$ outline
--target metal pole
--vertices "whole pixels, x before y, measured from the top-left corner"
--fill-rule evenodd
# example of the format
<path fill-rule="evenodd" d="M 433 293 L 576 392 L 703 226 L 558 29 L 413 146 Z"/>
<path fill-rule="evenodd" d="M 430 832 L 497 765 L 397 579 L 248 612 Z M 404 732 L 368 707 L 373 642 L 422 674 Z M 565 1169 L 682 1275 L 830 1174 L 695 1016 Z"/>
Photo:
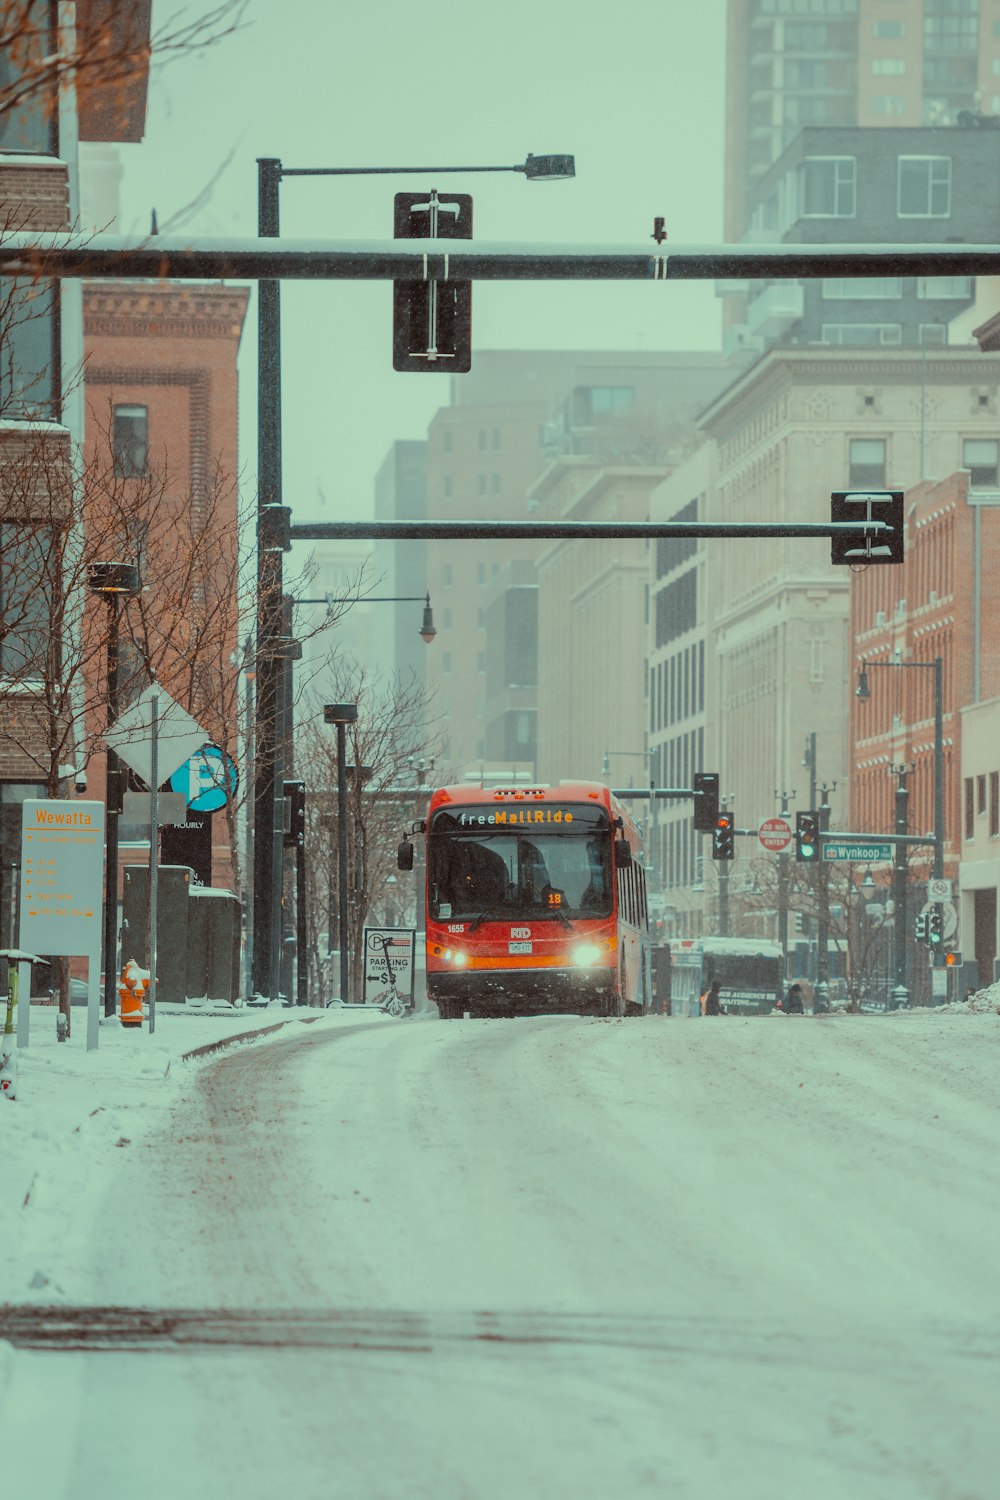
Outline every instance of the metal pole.
<path fill-rule="evenodd" d="M 934 661 L 935 756 L 934 775 L 934 828 L 935 832 L 933 873 L 936 880 L 944 877 L 944 785 L 943 762 L 943 659 L 938 655 Z"/>
<path fill-rule="evenodd" d="M 719 936 L 724 937 L 729 935 L 729 872 L 728 861 L 723 861 L 718 864 L 719 908 Z"/>
<path fill-rule="evenodd" d="M 348 906 L 347 871 L 346 747 L 346 725 L 339 721 L 336 726 L 337 733 L 338 823 L 338 894 L 339 916 L 340 972 L 340 998 L 342 1003 L 349 1003 Z"/>
<path fill-rule="evenodd" d="M 827 863 L 821 860 L 817 870 L 819 884 L 818 895 L 816 974 L 816 994 L 824 1010 L 828 996 L 829 871 Z M 828 831 L 831 810 L 828 801 L 829 788 L 824 785 L 822 789 L 822 802 L 818 810 L 820 832 Z"/>
<path fill-rule="evenodd" d="M 109 745 L 106 755 L 106 835 L 104 942 L 104 1017 L 113 1017 L 116 1012 L 117 953 L 117 894 L 119 849 L 118 834 L 118 810 L 121 802 L 120 763 L 116 752 Z M 114 725 L 118 715 L 119 634 L 118 604 L 119 594 L 110 591 L 107 595 L 108 614 L 108 725 Z"/>
<path fill-rule="evenodd" d="M 907 844 L 898 842 L 895 847 L 894 872 L 894 943 L 895 951 L 893 999 L 897 1005 L 905 1005 L 909 999 L 906 981 L 906 964 L 908 941 L 907 918 Z M 903 835 L 907 833 L 908 806 L 907 768 L 903 765 L 897 768 L 897 776 L 895 832 Z"/>
<path fill-rule="evenodd" d="M 254 697 L 255 673 L 245 661 L 246 770 L 249 793 L 246 800 L 244 899 L 245 935 L 244 973 L 243 977 L 244 995 L 249 996 L 253 990 L 254 918 L 254 848 L 255 752 Z"/>
<path fill-rule="evenodd" d="M 152 735 L 151 756 L 150 846 L 149 893 L 149 942 L 148 946 L 150 977 L 148 995 L 148 1030 L 151 1035 L 155 1030 L 157 947 L 158 899 L 158 851 L 159 817 L 157 788 L 159 779 L 158 764 L 159 696 L 155 692 L 151 698 L 151 731 Z"/>
<path fill-rule="evenodd" d="M 275 999 L 280 989 L 280 907 L 282 887 L 282 848 L 275 829 L 280 827 L 278 800 L 281 791 L 280 752 L 281 748 L 280 701 L 281 665 L 275 654 L 280 633 L 283 580 L 282 551 L 264 547 L 262 510 L 281 503 L 281 431 L 280 282 L 269 278 L 258 283 L 258 464 L 256 745 L 254 800 L 253 959 L 252 981 L 255 992 Z M 276 159 L 258 159 L 258 233 L 262 238 L 279 234 L 279 190 L 282 164 Z M 274 940 L 274 905 L 278 905 L 279 943 Z"/>
<path fill-rule="evenodd" d="M 300 834 L 297 842 L 295 854 L 296 872 L 296 996 L 299 1006 L 308 1005 L 308 963 L 306 893 L 304 836 Z"/>

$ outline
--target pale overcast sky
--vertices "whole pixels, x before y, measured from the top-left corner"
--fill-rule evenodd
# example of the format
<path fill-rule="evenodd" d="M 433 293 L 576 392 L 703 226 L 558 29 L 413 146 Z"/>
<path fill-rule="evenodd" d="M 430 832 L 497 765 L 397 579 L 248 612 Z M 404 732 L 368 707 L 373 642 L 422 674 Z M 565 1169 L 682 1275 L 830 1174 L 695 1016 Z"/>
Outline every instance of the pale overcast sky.
<path fill-rule="evenodd" d="M 249 0 L 243 30 L 206 53 L 153 72 L 145 143 L 123 148 L 122 231 L 146 233 L 154 206 L 162 231 L 204 236 L 256 234 L 258 156 L 278 157 L 286 167 L 514 165 L 531 153 L 574 154 L 578 176 L 570 182 L 530 183 L 519 173 L 455 176 L 286 179 L 281 186 L 282 232 L 295 237 L 391 238 L 394 192 L 430 188 L 473 193 L 475 233 L 479 239 L 648 246 L 654 215 L 665 214 L 671 240 L 682 244 L 722 240 L 725 0 L 620 0 L 617 6 L 514 0 L 447 11 L 391 0 L 350 7 L 325 0 Z M 370 516 L 374 476 L 394 438 L 423 438 L 432 413 L 448 399 L 443 376 L 395 373 L 391 361 L 391 289 L 387 283 L 344 282 L 282 287 L 284 497 L 299 521 Z M 568 348 L 716 350 L 720 341 L 721 309 L 710 284 L 548 283 L 475 286 L 473 301 L 473 348 Z M 256 467 L 256 318 L 252 301 L 240 356 L 243 468 Z M 177 13 L 177 0 L 154 0 L 154 29 Z M 321 487 L 330 506 L 317 506 Z"/>

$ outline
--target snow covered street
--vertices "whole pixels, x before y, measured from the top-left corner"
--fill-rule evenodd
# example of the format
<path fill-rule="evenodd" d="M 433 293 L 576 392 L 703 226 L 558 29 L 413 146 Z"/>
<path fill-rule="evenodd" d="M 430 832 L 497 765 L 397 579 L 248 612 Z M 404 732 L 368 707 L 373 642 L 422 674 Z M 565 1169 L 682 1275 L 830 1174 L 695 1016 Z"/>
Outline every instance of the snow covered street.
<path fill-rule="evenodd" d="M 21 1059 L 21 1098 L 3 1109 L 4 1301 L 180 1309 L 185 1334 L 132 1351 L 52 1352 L 0 1344 L 0 1416 L 7 1478 L 33 1499 L 223 1494 L 370 1497 L 634 1496 L 994 1500 L 1000 1455 L 996 1423 L 1000 1318 L 995 1262 L 1000 1233 L 997 1075 L 1000 1016 L 986 1006 L 872 1017 L 473 1021 L 283 1012 L 289 1022 L 257 1043 L 182 1065 L 175 1058 L 200 1040 L 271 1023 L 273 1011 L 237 1018 L 162 1017 L 155 1038 L 102 1030 L 100 1052 L 40 1043 Z"/>

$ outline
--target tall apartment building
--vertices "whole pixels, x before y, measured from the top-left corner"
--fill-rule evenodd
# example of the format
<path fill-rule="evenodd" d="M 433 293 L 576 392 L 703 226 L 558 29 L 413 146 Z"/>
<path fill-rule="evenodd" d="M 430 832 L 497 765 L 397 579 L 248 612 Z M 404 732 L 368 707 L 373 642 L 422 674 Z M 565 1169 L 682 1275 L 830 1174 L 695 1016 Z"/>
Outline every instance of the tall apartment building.
<path fill-rule="evenodd" d="M 963 114 L 1000 114 L 1000 15 L 994 0 L 729 0 L 727 36 L 727 94 L 725 230 L 727 240 L 739 241 L 750 226 L 749 205 L 762 178 L 802 128 L 814 126 L 933 126 L 955 124 Z"/>
<path fill-rule="evenodd" d="M 427 515 L 435 518 L 525 520 L 542 502 L 532 487 L 547 466 L 571 455 L 597 464 L 656 466 L 666 453 L 675 463 L 691 444 L 694 414 L 731 379 L 731 371 L 719 354 L 512 351 L 477 353 L 474 371 L 452 380 L 452 404 L 436 413 L 427 440 Z M 535 688 L 539 638 L 533 622 L 532 570 L 538 561 L 540 544 L 530 541 L 438 544 L 427 549 L 427 585 L 433 597 L 438 637 L 426 666 L 449 742 L 445 757 L 456 774 L 474 773 L 485 760 L 534 765 L 541 717 L 551 710 Z M 559 650 L 567 639 L 562 625 L 548 644 Z"/>
<path fill-rule="evenodd" d="M 654 767 L 671 785 L 700 748 L 702 769 L 719 771 L 739 827 L 753 826 L 780 810 L 782 793 L 798 793 L 792 805 L 805 806 L 809 774 L 802 764 L 807 740 L 816 733 L 818 784 L 838 785 L 831 798 L 833 826 L 850 826 L 848 796 L 853 756 L 847 705 L 853 694 L 848 571 L 831 566 L 828 544 L 803 539 L 703 541 L 690 555 L 678 544 L 658 554 L 650 606 L 650 740 Z M 1000 356 L 971 349 L 946 348 L 917 352 L 809 348 L 770 351 L 705 410 L 700 423 L 710 448 L 680 468 L 653 495 L 655 517 L 753 522 L 830 518 L 830 491 L 849 487 L 909 488 L 924 478 L 970 469 L 974 490 L 1000 489 L 1000 440 L 997 436 Z M 680 806 L 655 811 L 664 892 L 680 910 L 696 907 L 689 894 L 704 852 L 681 827 L 689 813 Z M 704 641 L 704 673 L 697 657 Z"/>
<path fill-rule="evenodd" d="M 806 127 L 798 134 L 753 188 L 748 239 L 793 244 L 994 242 L 1000 230 L 1000 130 L 955 127 L 907 128 Z M 973 277 L 947 275 L 914 277 L 886 276 L 717 283 L 717 289 L 737 311 L 724 334 L 726 351 L 761 351 L 775 345 L 929 346 L 950 342 L 950 329 L 973 304 L 976 289 Z"/>

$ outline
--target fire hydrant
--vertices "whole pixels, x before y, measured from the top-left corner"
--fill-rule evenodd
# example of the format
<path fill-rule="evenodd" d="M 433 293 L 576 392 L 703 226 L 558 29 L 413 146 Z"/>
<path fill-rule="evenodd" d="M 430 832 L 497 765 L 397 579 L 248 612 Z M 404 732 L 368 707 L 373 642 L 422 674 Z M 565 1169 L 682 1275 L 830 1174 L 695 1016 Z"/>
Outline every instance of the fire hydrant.
<path fill-rule="evenodd" d="M 149 973 L 131 959 L 124 967 L 118 989 L 120 1006 L 119 1011 L 119 1021 L 124 1026 L 141 1026 L 143 1019 L 143 1001 L 149 985 Z"/>

